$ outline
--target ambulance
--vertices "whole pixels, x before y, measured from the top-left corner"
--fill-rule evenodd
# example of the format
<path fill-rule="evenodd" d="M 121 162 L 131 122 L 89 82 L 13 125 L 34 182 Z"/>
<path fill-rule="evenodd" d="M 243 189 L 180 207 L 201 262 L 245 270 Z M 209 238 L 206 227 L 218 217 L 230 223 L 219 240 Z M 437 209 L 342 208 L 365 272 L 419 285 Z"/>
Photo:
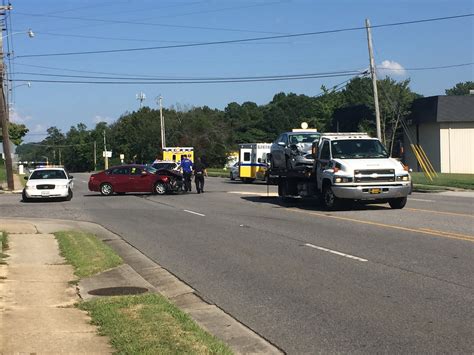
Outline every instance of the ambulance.
<path fill-rule="evenodd" d="M 182 157 L 186 156 L 187 157 L 193 162 L 194 162 L 194 154 L 193 147 L 167 147 L 163 148 L 163 160 L 166 161 L 172 161 L 178 163 L 182 162 L 181 161 Z"/>
<path fill-rule="evenodd" d="M 271 143 L 247 143 L 239 145 L 239 175 L 242 182 L 246 183 L 250 183 L 256 180 L 266 180 L 268 165 L 268 155 L 270 152 Z"/>

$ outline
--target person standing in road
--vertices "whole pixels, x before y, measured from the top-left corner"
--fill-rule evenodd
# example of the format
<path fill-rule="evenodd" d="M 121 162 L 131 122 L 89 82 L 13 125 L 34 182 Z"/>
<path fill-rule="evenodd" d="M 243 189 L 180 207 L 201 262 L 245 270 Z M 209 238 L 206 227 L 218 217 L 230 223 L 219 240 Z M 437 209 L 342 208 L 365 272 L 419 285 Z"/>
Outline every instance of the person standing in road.
<path fill-rule="evenodd" d="M 204 176 L 207 176 L 207 172 L 206 167 L 201 160 L 201 158 L 198 158 L 198 161 L 194 164 L 193 169 L 195 177 L 195 182 L 197 193 L 199 194 L 204 192 L 203 187 L 204 189 Z"/>
<path fill-rule="evenodd" d="M 183 173 L 184 184 L 184 188 L 186 192 L 191 192 L 192 190 L 191 185 L 191 181 L 193 169 L 193 164 L 191 160 L 186 156 L 184 156 L 181 161 L 181 166 Z"/>

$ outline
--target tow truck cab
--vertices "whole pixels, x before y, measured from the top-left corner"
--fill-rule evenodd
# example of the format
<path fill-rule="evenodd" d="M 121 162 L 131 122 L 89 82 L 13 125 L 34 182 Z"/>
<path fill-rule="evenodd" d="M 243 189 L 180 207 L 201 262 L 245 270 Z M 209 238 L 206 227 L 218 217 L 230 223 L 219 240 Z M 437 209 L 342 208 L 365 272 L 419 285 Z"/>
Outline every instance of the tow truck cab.
<path fill-rule="evenodd" d="M 402 208 L 406 205 L 407 196 L 410 191 L 410 176 L 407 168 L 397 159 L 391 158 L 379 140 L 371 137 L 365 133 L 324 133 L 319 142 L 313 144 L 312 153 L 315 158 L 313 173 L 316 179 L 317 192 L 321 194 L 323 202 L 328 209 L 336 208 L 343 200 L 355 200 L 381 202 L 388 202 L 392 208 Z"/>

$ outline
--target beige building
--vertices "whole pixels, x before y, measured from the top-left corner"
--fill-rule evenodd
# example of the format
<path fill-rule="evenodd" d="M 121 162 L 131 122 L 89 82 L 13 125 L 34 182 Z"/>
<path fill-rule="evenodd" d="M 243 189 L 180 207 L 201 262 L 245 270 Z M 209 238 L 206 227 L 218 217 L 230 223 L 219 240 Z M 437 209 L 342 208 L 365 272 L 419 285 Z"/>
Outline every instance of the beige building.
<path fill-rule="evenodd" d="M 405 134 L 404 140 L 405 150 L 405 163 L 415 171 L 422 171 L 410 147 L 411 142 L 422 146 L 436 171 L 443 173 L 461 173 L 474 174 L 474 95 L 469 96 L 436 96 L 418 99 L 414 101 L 411 114 L 408 123 L 410 134 Z"/>

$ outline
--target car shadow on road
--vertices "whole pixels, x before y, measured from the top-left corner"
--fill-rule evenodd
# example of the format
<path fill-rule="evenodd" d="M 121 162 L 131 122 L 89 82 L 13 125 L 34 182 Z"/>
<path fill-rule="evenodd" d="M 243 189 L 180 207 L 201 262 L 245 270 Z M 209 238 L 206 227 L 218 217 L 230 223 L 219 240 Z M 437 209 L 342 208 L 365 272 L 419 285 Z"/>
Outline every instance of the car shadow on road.
<path fill-rule="evenodd" d="M 360 202 L 347 204 L 340 209 L 335 211 L 330 211 L 326 210 L 320 200 L 316 198 L 291 198 L 283 199 L 277 196 L 243 196 L 242 199 L 256 203 L 262 203 L 284 208 L 298 208 L 304 210 L 335 213 L 339 212 L 354 211 L 364 211 L 387 210 L 392 210 L 388 205 L 378 204 L 365 204 Z"/>

